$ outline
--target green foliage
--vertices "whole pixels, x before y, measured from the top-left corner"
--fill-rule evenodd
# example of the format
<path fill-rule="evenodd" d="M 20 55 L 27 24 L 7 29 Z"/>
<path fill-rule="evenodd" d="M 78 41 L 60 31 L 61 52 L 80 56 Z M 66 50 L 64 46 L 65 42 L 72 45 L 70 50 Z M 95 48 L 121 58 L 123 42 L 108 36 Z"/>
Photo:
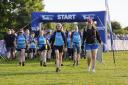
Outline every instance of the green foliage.
<path fill-rule="evenodd" d="M 3 40 L 4 38 L 4 34 L 2 33 L 0 33 L 0 40 Z"/>
<path fill-rule="evenodd" d="M 50 29 L 55 30 L 55 25 L 56 27 L 55 23 L 46 23 L 42 25 L 44 26 L 43 27 L 46 29 Z"/>
<path fill-rule="evenodd" d="M 119 29 L 118 30 L 114 30 L 112 31 L 116 34 L 128 34 L 128 30 L 123 29 Z"/>
<path fill-rule="evenodd" d="M 73 23 L 62 23 L 63 25 L 64 30 L 73 30 L 74 28 L 73 29 L 74 25 Z"/>
<path fill-rule="evenodd" d="M 128 26 L 124 28 L 124 30 L 128 30 Z"/>
<path fill-rule="evenodd" d="M 114 30 L 112 31 L 116 34 L 124 34 L 124 30 L 123 29 L 119 29 L 118 30 Z"/>
<path fill-rule="evenodd" d="M 43 4 L 42 0 L 0 0 L 0 15 L 1 13 L 0 20 L 0 28 L 16 28 L 14 29 L 20 28 L 24 26 L 30 22 L 31 18 L 31 13 L 35 11 L 43 11 L 44 5 L 41 4 Z"/>
<path fill-rule="evenodd" d="M 68 23 L 64 22 L 66 23 L 62 23 L 64 30 L 73 30 L 73 28 L 74 24 L 72 23 Z M 45 23 L 44 25 L 43 23 L 43 27 L 46 29 L 50 29 L 48 28 L 55 30 L 56 26 L 56 23 Z"/>
<path fill-rule="evenodd" d="M 85 22 L 80 22 L 78 23 L 79 29 L 83 29 L 87 27 L 86 26 Z"/>
<path fill-rule="evenodd" d="M 112 26 L 112 29 L 115 34 L 128 34 L 128 27 L 122 28 L 119 22 L 115 21 L 113 21 L 111 22 Z M 108 32 L 110 32 L 109 26 L 107 22 L 107 28 L 108 26 L 107 31 Z"/>
<path fill-rule="evenodd" d="M 112 24 L 112 28 L 113 30 L 117 30 L 122 28 L 119 22 L 115 21 L 112 21 L 111 24 Z"/>

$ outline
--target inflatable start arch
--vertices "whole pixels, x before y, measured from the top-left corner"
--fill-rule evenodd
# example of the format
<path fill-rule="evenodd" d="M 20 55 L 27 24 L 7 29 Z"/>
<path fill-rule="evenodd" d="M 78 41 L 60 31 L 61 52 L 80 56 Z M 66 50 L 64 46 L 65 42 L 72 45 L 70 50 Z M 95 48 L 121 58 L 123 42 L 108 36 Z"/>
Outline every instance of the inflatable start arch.
<path fill-rule="evenodd" d="M 44 23 L 51 22 L 85 22 L 88 18 L 89 17 L 90 17 L 95 21 L 97 22 L 97 28 L 100 34 L 102 40 L 105 45 L 107 42 L 107 38 L 106 40 L 107 36 L 106 38 L 107 29 L 105 25 L 106 25 L 106 11 L 96 11 L 94 12 L 34 12 L 30 15 L 32 15 L 31 26 L 31 30 L 34 31 L 38 31 L 39 23 L 41 23 L 46 22 Z"/>

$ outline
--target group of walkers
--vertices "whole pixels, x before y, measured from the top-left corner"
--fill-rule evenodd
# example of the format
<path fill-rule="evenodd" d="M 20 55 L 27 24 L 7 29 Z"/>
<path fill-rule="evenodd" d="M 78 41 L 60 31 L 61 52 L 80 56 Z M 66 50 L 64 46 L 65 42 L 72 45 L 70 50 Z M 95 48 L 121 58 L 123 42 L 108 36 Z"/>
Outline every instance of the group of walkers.
<path fill-rule="evenodd" d="M 101 40 L 99 34 L 93 21 L 93 20 L 88 19 L 86 25 L 86 29 L 84 29 L 83 33 L 79 32 L 78 26 L 75 23 L 74 26 L 74 30 L 72 33 L 71 31 L 65 32 L 63 31 L 63 27 L 61 23 L 57 23 L 56 26 L 56 30 L 53 32 L 51 32 L 51 30 L 46 31 L 42 30 L 39 31 L 39 35 L 37 36 L 35 36 L 35 32 L 29 32 L 28 28 L 25 32 L 23 31 L 25 30 L 21 29 L 17 32 L 17 35 L 12 29 L 8 31 L 8 32 L 4 39 L 5 41 L 7 52 L 7 58 L 15 59 L 16 58 L 15 54 L 17 50 L 17 52 L 19 60 L 19 64 L 20 66 L 24 66 L 25 64 L 25 59 L 28 55 L 30 59 L 32 59 L 38 54 L 39 54 L 40 60 L 40 66 L 42 66 L 46 67 L 47 65 L 47 59 L 51 59 L 51 54 L 55 54 L 55 60 L 56 68 L 56 72 L 58 72 L 61 70 L 61 66 L 63 66 L 62 60 L 63 58 L 64 52 L 68 52 L 67 53 L 70 59 L 71 57 L 73 61 L 73 66 L 78 66 L 79 64 L 81 49 L 82 46 L 82 49 L 86 50 L 86 54 L 88 66 L 88 71 L 90 71 L 91 65 L 92 62 L 92 71 L 95 72 L 95 63 L 96 59 L 97 51 L 99 44 L 101 44 Z"/>

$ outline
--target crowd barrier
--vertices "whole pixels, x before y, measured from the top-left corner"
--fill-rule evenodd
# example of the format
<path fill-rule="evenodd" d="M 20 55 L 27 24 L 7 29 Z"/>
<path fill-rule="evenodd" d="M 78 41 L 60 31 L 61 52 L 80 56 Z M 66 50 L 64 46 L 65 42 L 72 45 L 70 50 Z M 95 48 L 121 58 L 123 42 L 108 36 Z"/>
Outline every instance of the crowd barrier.
<path fill-rule="evenodd" d="M 107 50 L 113 50 L 111 49 L 119 51 L 128 50 L 128 40 L 113 40 L 113 46 L 111 48 L 111 40 L 109 38 L 107 41 L 107 46 L 106 44 Z"/>
<path fill-rule="evenodd" d="M 113 45 L 111 49 L 111 40 L 109 39 L 108 38 L 107 43 L 105 46 L 107 47 L 107 50 L 112 50 L 113 49 L 118 51 L 119 49 L 119 51 L 122 50 L 128 50 L 128 40 L 113 40 Z M 5 47 L 4 40 L 0 40 L 0 55 L 6 55 L 6 51 L 7 52 Z"/>

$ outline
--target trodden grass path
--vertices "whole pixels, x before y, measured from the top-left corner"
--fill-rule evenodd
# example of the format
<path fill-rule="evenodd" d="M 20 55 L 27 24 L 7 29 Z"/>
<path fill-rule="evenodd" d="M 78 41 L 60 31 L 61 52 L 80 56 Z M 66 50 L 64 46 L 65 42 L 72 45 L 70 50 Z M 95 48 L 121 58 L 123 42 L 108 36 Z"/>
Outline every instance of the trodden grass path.
<path fill-rule="evenodd" d="M 39 66 L 39 62 L 38 59 L 32 60 L 28 60 L 27 59 L 26 64 L 24 67 L 18 66 L 18 64 L 17 60 L 15 61 L 9 61 L 7 62 L 1 59 L 0 60 L 0 85 L 128 85 L 128 52 L 124 51 L 119 51 L 121 52 L 115 52 L 116 61 L 116 65 L 113 63 L 112 54 L 111 52 L 105 53 L 103 55 L 103 60 L 104 64 L 98 63 L 97 61 L 96 68 L 96 73 L 88 72 L 87 69 L 86 59 L 81 59 L 80 61 L 80 65 L 77 67 L 73 67 L 71 61 L 63 61 L 64 65 L 62 68 L 60 73 L 56 73 L 55 70 L 55 66 L 54 62 L 48 62 L 48 66 L 47 67 L 43 67 Z"/>

